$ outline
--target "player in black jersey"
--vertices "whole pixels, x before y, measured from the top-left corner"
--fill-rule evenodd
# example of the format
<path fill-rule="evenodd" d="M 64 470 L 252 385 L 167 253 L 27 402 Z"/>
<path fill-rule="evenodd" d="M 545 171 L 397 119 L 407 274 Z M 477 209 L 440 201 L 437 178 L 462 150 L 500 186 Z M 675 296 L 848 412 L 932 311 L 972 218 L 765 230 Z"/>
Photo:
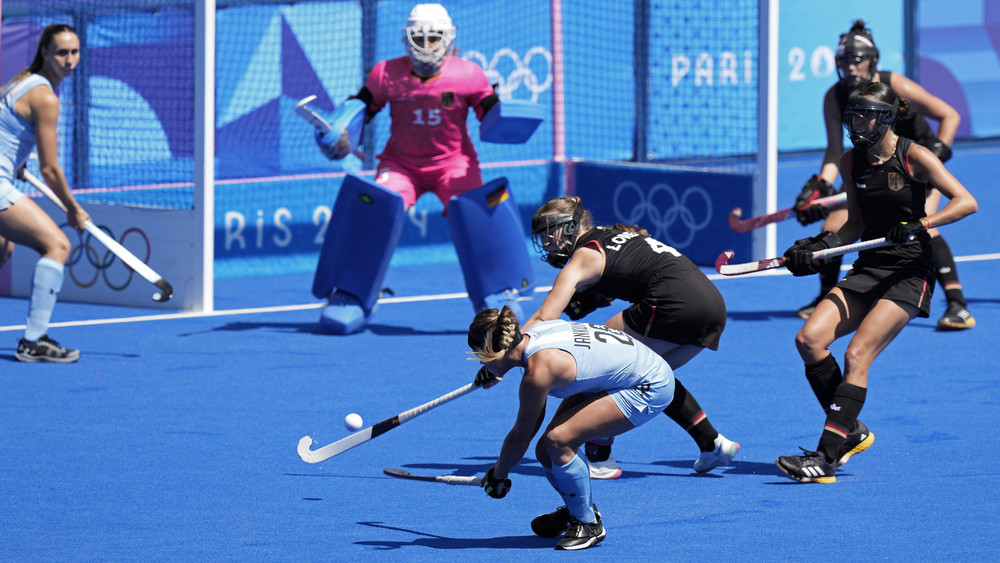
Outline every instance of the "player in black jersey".
<path fill-rule="evenodd" d="M 574 321 L 601 307 L 609 306 L 614 299 L 629 301 L 632 305 L 601 324 L 627 333 L 659 353 L 675 371 L 707 347 L 716 351 L 726 320 L 726 308 L 723 298 L 714 285 L 690 260 L 674 249 L 650 237 L 645 230 L 628 226 L 594 227 L 592 216 L 577 197 L 561 197 L 549 201 L 538 210 L 532 220 L 533 241 L 544 262 L 561 269 L 553 286 L 540 307 L 525 323 L 526 328 L 537 322 L 559 318 L 564 311 Z M 732 459 L 741 447 L 717 432 L 692 394 L 677 380 L 674 399 L 664 412 L 691 435 L 702 451 L 693 468 L 700 474 Z M 612 436 L 588 442 L 585 447 L 592 478 L 615 479 L 621 472 L 611 453 Z"/>
<path fill-rule="evenodd" d="M 895 133 L 891 127 L 898 116 L 907 116 L 909 103 L 885 83 L 872 83 L 850 97 L 843 121 L 855 148 L 841 156 L 839 169 L 847 195 L 847 220 L 836 234 L 830 231 L 799 241 L 784 253 L 787 267 L 795 276 L 816 273 L 823 265 L 812 257 L 813 251 L 856 241 L 883 237 L 898 244 L 860 252 L 851 272 L 822 299 L 796 336 L 796 345 L 805 365 L 806 377 L 826 414 L 826 422 L 816 452 L 804 450 L 804 455 L 778 457 L 776 463 L 786 474 L 802 482 L 835 483 L 835 471 L 853 455 L 867 449 L 875 438 L 858 418 L 866 398 L 869 369 L 875 359 L 913 317 L 928 317 L 934 284 L 933 251 L 929 229 L 957 221 L 977 210 L 977 201 L 930 150 Z M 854 332 L 845 352 L 843 373 L 828 348 L 836 339 Z M 924 202 L 933 186 L 949 198 L 947 205 L 927 216 Z"/>
<path fill-rule="evenodd" d="M 796 201 L 797 217 L 803 225 L 826 218 L 823 231 L 837 231 L 846 219 L 847 210 L 832 211 L 825 207 L 809 203 L 815 199 L 836 193 L 832 185 L 838 175 L 838 161 L 844 150 L 842 122 L 849 95 L 870 83 L 879 82 L 886 84 L 909 101 L 911 109 L 910 115 L 898 117 L 893 127 L 895 133 L 930 149 L 944 163 L 952 156 L 951 146 L 961 120 L 960 114 L 946 102 L 931 94 L 911 79 L 892 71 L 876 71 L 879 52 L 864 22 L 858 19 L 848 32 L 841 35 L 835 58 L 840 80 L 827 90 L 823 103 L 823 112 L 827 136 L 827 145 L 820 173 L 809 179 Z M 937 278 L 945 292 L 947 308 L 938 322 L 938 330 L 959 330 L 975 327 L 975 320 L 969 312 L 951 250 L 936 229 L 930 229 L 931 243 Z M 817 304 L 840 279 L 841 258 L 831 259 L 820 273 L 820 294 L 814 301 L 798 310 L 799 317 L 807 318 Z M 933 189 L 927 198 L 927 213 L 934 213 L 940 207 L 940 192 Z M 940 122 L 936 135 L 924 117 Z"/>

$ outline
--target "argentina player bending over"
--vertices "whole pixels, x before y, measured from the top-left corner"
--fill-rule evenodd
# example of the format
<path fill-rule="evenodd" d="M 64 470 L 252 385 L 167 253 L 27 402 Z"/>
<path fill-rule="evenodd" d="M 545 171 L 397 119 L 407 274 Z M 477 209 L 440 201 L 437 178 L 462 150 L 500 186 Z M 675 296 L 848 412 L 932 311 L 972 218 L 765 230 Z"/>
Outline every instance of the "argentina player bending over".
<path fill-rule="evenodd" d="M 587 463 L 576 452 L 588 439 L 627 432 L 651 420 L 672 401 L 675 385 L 672 370 L 666 361 L 649 348 L 622 332 L 604 326 L 556 320 L 538 323 L 522 335 L 518 320 L 510 308 L 488 309 L 478 313 L 468 329 L 468 344 L 483 366 L 475 379 L 486 388 L 493 387 L 513 367 L 523 368 L 519 394 L 520 402 L 515 424 L 506 436 L 498 459 L 482 480 L 482 486 L 491 497 L 503 498 L 511 488 L 509 472 L 524 455 L 543 421 L 548 396 L 563 399 L 535 447 L 535 455 L 546 477 L 563 499 L 565 506 L 534 518 L 531 523 L 532 530 L 541 537 L 563 536 L 555 549 L 576 550 L 589 548 L 605 538 L 605 529 L 591 497 L 590 477 Z"/>

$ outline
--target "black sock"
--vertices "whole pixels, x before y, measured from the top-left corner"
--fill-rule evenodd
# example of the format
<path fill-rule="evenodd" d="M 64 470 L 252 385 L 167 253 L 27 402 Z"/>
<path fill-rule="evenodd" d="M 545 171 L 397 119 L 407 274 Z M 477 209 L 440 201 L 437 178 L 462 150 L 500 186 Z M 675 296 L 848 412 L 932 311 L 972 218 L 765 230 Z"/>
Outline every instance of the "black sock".
<path fill-rule="evenodd" d="M 863 407 L 866 398 L 867 388 L 856 386 L 845 382 L 838 386 L 829 407 L 825 425 L 817 449 L 831 464 L 838 459 L 838 451 L 848 434 L 857 426 L 857 419 Z"/>
<path fill-rule="evenodd" d="M 686 389 L 675 377 L 675 388 L 673 400 L 663 412 L 684 429 L 696 442 L 701 452 L 713 451 L 715 447 L 714 440 L 719 435 L 710 422 L 695 398 Z"/>
<path fill-rule="evenodd" d="M 611 447 L 615 437 L 604 437 L 602 438 L 596 438 L 589 441 L 585 445 L 585 454 L 588 460 L 592 462 L 602 462 L 609 459 L 611 452 Z"/>
<path fill-rule="evenodd" d="M 833 400 L 836 389 L 843 381 L 842 372 L 834 356 L 830 355 L 816 363 L 805 366 L 805 375 L 824 412 L 828 412 L 829 405 Z"/>
<path fill-rule="evenodd" d="M 840 280 L 840 271 L 842 263 L 842 256 L 829 258 L 826 264 L 819 270 L 819 275 L 821 286 L 821 293 L 825 296 L 829 291 L 835 287 Z"/>
<path fill-rule="evenodd" d="M 942 236 L 931 238 L 932 255 L 937 279 L 944 292 L 948 303 L 957 303 L 963 307 L 967 305 L 958 276 L 954 258 L 949 246 Z"/>

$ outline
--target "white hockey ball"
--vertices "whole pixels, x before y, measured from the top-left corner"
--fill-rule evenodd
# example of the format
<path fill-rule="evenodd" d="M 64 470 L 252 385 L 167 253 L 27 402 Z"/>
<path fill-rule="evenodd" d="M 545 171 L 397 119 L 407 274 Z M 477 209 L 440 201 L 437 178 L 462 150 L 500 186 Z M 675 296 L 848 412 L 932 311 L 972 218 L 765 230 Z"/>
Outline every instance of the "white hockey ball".
<path fill-rule="evenodd" d="M 355 413 L 350 413 L 345 417 L 344 422 L 346 429 L 353 432 L 359 430 L 363 427 L 363 419 L 359 414 Z"/>

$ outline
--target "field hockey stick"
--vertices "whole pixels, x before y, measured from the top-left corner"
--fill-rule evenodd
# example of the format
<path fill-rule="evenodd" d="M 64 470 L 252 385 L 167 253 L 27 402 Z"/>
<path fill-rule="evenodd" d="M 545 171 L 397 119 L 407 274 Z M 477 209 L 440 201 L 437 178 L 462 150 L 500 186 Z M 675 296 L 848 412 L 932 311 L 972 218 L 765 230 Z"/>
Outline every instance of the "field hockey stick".
<path fill-rule="evenodd" d="M 313 439 L 309 436 L 305 436 L 300 439 L 297 448 L 298 455 L 304 461 L 312 464 L 319 463 L 381 435 L 422 414 L 479 388 L 480 386 L 473 382 L 431 401 L 370 426 L 328 445 L 312 450 Z"/>
<path fill-rule="evenodd" d="M 147 265 L 89 220 L 84 225 L 86 231 L 101 242 L 105 247 L 119 258 L 130 268 L 138 273 L 145 279 L 160 289 L 161 291 L 153 294 L 152 299 L 158 302 L 165 302 L 173 297 L 173 290 L 171 285 Z M 52 190 L 39 179 L 26 170 L 22 170 L 20 177 L 32 185 L 46 196 L 65 212 L 68 210 L 65 205 Z"/>
<path fill-rule="evenodd" d="M 434 476 L 414 475 L 407 471 L 401 469 L 389 468 L 384 468 L 383 471 L 386 475 L 399 478 L 422 481 L 441 482 L 451 485 L 467 485 L 480 486 L 481 482 L 481 478 L 474 476 L 464 476 L 448 475 Z"/>
<path fill-rule="evenodd" d="M 295 113 L 313 125 L 318 132 L 323 133 L 329 132 L 333 130 L 333 126 L 310 105 L 317 97 L 316 95 L 310 95 L 298 102 L 295 108 Z M 364 152 L 359 149 L 355 149 L 352 154 L 363 161 L 367 159 Z"/>
<path fill-rule="evenodd" d="M 783 267 L 786 261 L 785 257 L 779 257 L 747 263 L 733 264 L 728 263 L 735 253 L 731 250 L 726 250 L 717 257 L 715 264 L 716 269 L 720 274 L 730 276 L 750 273 Z M 813 252 L 813 258 L 817 260 L 840 256 L 856 251 L 860 251 L 888 246 L 896 244 L 884 238 L 879 238 L 852 244 L 845 245 Z"/>
<path fill-rule="evenodd" d="M 780 222 L 795 216 L 796 207 L 783 209 L 773 213 L 745 219 L 741 219 L 742 215 L 742 210 L 739 206 L 732 209 L 728 219 L 729 225 L 733 231 L 740 233 L 746 233 L 772 223 Z M 841 205 L 846 202 L 846 193 L 840 193 L 815 200 L 813 204 L 821 205 L 830 208 Z"/>

